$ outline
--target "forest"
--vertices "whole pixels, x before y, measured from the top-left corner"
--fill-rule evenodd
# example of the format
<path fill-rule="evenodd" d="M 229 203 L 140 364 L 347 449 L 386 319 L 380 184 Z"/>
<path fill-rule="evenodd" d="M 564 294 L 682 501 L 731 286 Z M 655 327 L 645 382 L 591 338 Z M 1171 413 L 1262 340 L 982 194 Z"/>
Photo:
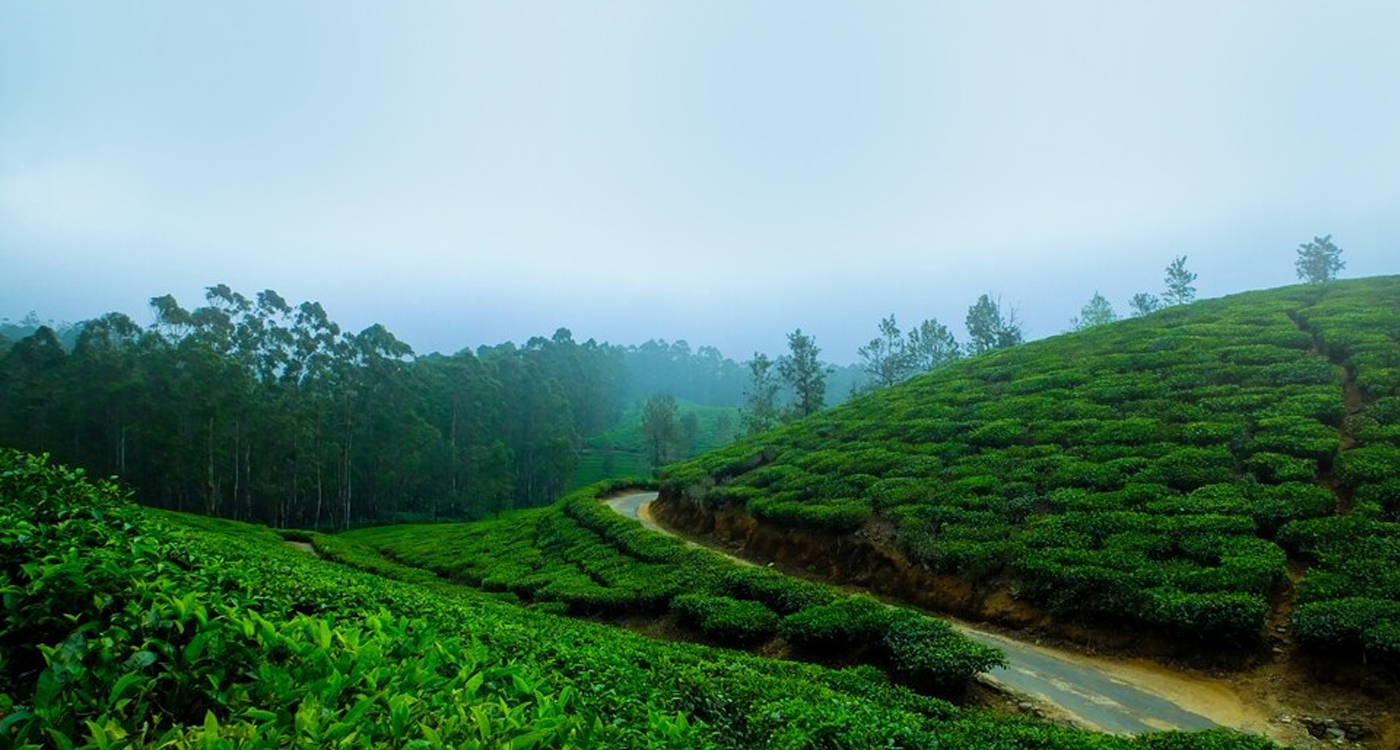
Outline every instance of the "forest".
<path fill-rule="evenodd" d="M 318 302 L 291 303 L 270 289 L 248 297 L 222 284 L 208 287 L 202 305 L 189 310 L 168 294 L 151 299 L 152 323 L 144 327 L 122 313 L 112 313 L 73 325 L 46 324 L 33 316 L 0 329 L 0 444 L 51 455 L 101 476 L 119 476 L 151 505 L 283 526 L 341 528 L 370 521 L 467 519 L 551 502 L 579 479 L 589 482 L 614 466 L 653 469 L 640 440 L 605 436 L 636 422 L 642 401 L 663 394 L 704 406 L 738 408 L 751 384 L 746 368 L 711 347 L 655 340 L 628 346 L 576 340 L 566 327 L 547 337 L 420 356 L 381 325 L 346 332 Z M 852 393 L 860 369 L 825 367 L 834 374 L 823 400 L 834 404 Z M 733 436 L 738 424 L 684 447 L 684 457 Z"/>

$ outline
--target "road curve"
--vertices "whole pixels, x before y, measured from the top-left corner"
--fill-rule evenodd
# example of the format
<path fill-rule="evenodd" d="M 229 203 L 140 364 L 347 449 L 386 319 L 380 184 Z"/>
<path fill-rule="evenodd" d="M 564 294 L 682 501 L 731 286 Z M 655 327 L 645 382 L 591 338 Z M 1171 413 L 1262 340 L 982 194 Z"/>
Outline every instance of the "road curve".
<path fill-rule="evenodd" d="M 1065 652 L 1019 641 L 951 620 L 948 621 L 973 640 L 1001 649 L 1007 655 L 1008 667 L 993 669 L 985 678 L 1016 694 L 1049 704 L 1078 725 L 1115 734 L 1135 734 L 1169 729 L 1202 730 L 1224 725 L 1247 731 L 1260 731 L 1264 728 L 1252 720 L 1241 726 L 1238 717 L 1245 712 L 1235 695 L 1222 686 L 1181 675 L 1167 675 L 1151 668 Z M 679 537 L 676 533 L 657 524 L 647 508 L 658 495 L 654 491 L 616 497 L 605 501 L 610 508 L 654 531 Z M 1212 707 L 1218 707 L 1218 714 L 1236 719 L 1214 720 Z M 744 564 L 753 564 L 718 551 Z M 1164 683 L 1166 690 L 1154 690 Z"/>

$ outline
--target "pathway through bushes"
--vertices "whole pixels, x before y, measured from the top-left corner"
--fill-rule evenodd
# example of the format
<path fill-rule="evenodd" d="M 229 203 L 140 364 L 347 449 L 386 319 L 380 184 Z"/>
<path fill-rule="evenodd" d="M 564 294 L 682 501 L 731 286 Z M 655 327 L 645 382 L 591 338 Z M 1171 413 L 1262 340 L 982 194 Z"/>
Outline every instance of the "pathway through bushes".
<path fill-rule="evenodd" d="M 1010 666 L 993 670 L 984 678 L 993 688 L 1014 694 L 1016 703 L 1037 702 L 1051 707 L 1050 715 L 1061 715 L 1076 724 L 1110 733 L 1133 734 L 1166 729 L 1198 730 L 1219 726 L 1272 735 L 1287 742 L 1299 739 L 1290 733 L 1285 737 L 1260 709 L 1247 705 L 1229 684 L 1218 680 L 1172 671 L 1143 660 L 1125 660 L 1091 657 L 1029 643 L 949 619 L 961 632 L 978 641 L 1004 650 Z M 648 508 L 658 493 L 634 493 L 606 500 L 607 506 L 653 530 L 679 537 L 679 533 L 658 524 Z M 716 550 L 744 564 L 754 563 Z M 704 539 L 685 538 L 688 542 L 704 544 Z"/>

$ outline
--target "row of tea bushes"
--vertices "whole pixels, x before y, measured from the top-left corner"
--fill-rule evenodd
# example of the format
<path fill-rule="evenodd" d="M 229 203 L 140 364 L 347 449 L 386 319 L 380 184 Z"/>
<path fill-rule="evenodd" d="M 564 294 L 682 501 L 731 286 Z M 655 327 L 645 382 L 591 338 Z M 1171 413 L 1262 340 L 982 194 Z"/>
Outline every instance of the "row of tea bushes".
<path fill-rule="evenodd" d="M 1390 277 L 1278 289 L 1209 300 L 973 358 L 663 471 L 662 492 L 713 507 L 737 504 L 767 523 L 815 528 L 838 534 L 858 531 L 876 514 L 893 523 L 902 550 L 924 566 L 980 583 L 1015 576 L 1022 596 L 1051 609 L 1094 617 L 1109 615 L 1227 647 L 1257 636 L 1284 565 L 1274 538 L 1284 526 L 1349 510 L 1384 522 L 1400 518 L 1400 281 Z M 1088 547 L 1077 531 L 1045 523 L 1067 515 L 1072 526 L 1093 523 L 1086 516 L 1119 511 L 1147 517 L 1128 540 L 1096 538 Z M 1248 552 L 1205 557 L 1186 551 L 1191 545 Z M 1228 518 L 1229 531 L 1213 530 L 1211 518 Z M 1051 527 L 1064 532 L 1059 543 L 1046 535 Z M 1165 543 L 1187 533 L 1186 546 Z M 1146 551 L 1125 556 L 1117 550 L 1139 547 Z"/>
<path fill-rule="evenodd" d="M 508 514 L 497 520 L 456 525 L 381 527 L 342 534 L 346 540 L 366 545 L 397 561 L 488 590 L 502 589 L 534 602 L 556 603 L 576 615 L 615 615 L 658 614 L 669 609 L 712 641 L 745 648 L 789 632 L 786 623 L 847 597 L 837 589 L 736 563 L 716 554 L 646 530 L 602 505 L 596 498 L 614 491 L 615 483 L 603 483 L 572 493 L 550 508 Z M 911 612 L 895 615 L 893 610 L 858 642 L 846 645 L 875 663 L 888 664 L 906 676 L 946 689 L 958 689 L 975 674 L 1002 663 L 1001 653 L 965 638 L 925 616 Z M 886 634 L 898 625 L 902 627 L 904 650 L 897 654 L 886 647 Z M 911 618 L 932 623 L 921 630 L 904 625 Z M 828 656 L 809 649 L 815 659 Z"/>

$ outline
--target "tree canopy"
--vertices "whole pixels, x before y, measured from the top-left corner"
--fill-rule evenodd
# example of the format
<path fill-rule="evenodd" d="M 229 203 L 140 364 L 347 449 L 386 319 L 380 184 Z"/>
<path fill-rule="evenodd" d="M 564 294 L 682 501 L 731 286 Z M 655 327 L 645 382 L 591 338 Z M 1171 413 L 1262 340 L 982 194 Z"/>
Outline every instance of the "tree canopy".
<path fill-rule="evenodd" d="M 1164 282 L 1166 288 L 1162 296 L 1162 302 L 1167 306 L 1190 303 L 1196 297 L 1196 288 L 1192 285 L 1197 278 L 1197 274 L 1186 269 L 1187 256 L 1182 255 L 1175 258 L 1167 267 Z"/>
<path fill-rule="evenodd" d="M 1295 268 L 1299 279 L 1309 283 L 1322 283 L 1336 278 L 1338 272 L 1345 267 L 1345 262 L 1340 259 L 1341 251 L 1331 240 L 1331 234 L 1323 237 L 1314 237 L 1311 242 L 1300 244 L 1295 262 Z"/>
<path fill-rule="evenodd" d="M 1082 330 L 1094 326 L 1115 321 L 1118 317 L 1111 304 L 1103 295 L 1096 291 L 1093 296 L 1081 309 L 1080 314 L 1071 320 L 1071 330 Z"/>
<path fill-rule="evenodd" d="M 571 480 L 581 439 L 613 423 L 621 407 L 626 375 L 618 348 L 574 341 L 566 328 L 518 347 L 506 345 L 416 358 L 411 348 L 379 324 L 355 333 L 343 331 L 317 302 L 290 303 L 270 289 L 248 298 L 223 284 L 207 288 L 203 305 L 187 310 L 170 294 L 151 299 L 155 321 L 148 329 L 115 312 L 80 325 L 70 353 L 46 325 L 0 353 L 0 442 L 80 465 L 97 475 L 119 475 L 149 504 L 280 525 L 325 526 L 398 518 L 473 517 L 511 507 L 543 504 L 555 500 Z"/>
<path fill-rule="evenodd" d="M 976 355 L 999 349 L 1017 345 L 1023 342 L 1023 335 L 1021 327 L 1013 309 L 1003 315 L 999 300 L 993 300 L 989 294 L 982 294 L 974 304 L 969 308 L 965 323 L 969 334 L 968 347 L 969 354 Z"/>

